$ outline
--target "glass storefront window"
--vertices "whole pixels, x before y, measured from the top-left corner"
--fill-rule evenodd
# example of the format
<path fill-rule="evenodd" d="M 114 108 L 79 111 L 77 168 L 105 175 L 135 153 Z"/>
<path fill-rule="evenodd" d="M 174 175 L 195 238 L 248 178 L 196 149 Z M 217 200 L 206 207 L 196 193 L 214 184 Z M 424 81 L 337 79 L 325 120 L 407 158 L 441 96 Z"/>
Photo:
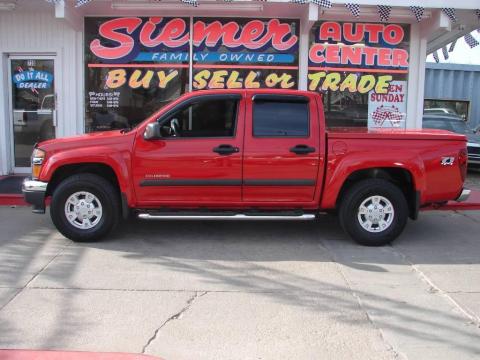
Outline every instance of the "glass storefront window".
<path fill-rule="evenodd" d="M 15 167 L 30 167 L 32 148 L 35 143 L 54 138 L 55 136 L 55 125 L 54 121 L 55 113 L 55 94 L 54 59 L 36 59 L 35 58 L 15 58 L 10 61 L 12 79 L 11 80 L 11 85 L 13 120 L 13 131 Z"/>
<path fill-rule="evenodd" d="M 193 73 L 189 74 L 190 56 L 190 18 L 135 17 L 117 18 L 85 18 L 85 44 L 86 132 L 132 127 L 166 104 L 187 91 L 190 85 L 193 90 L 210 89 L 267 88 L 297 89 L 299 68 L 299 20 L 283 19 L 215 18 L 193 18 L 193 40 L 192 59 Z M 410 30 L 409 25 L 350 22 L 320 21 L 311 28 L 310 38 L 308 80 L 308 90 L 321 92 L 324 96 L 327 124 L 329 126 L 405 127 Z"/>
<path fill-rule="evenodd" d="M 188 78 L 189 18 L 135 17 L 131 18 L 85 18 L 85 86 L 86 106 L 85 131 L 89 132 L 133 127 L 153 113 L 188 90 L 189 76 Z"/>
<path fill-rule="evenodd" d="M 407 84 L 409 57 L 409 34 L 409 25 L 323 21 L 315 24 L 311 29 L 310 39 L 308 83 L 309 90 L 321 92 L 324 96 L 327 127 L 359 126 L 372 128 L 383 127 L 405 127 L 406 114 Z"/>
<path fill-rule="evenodd" d="M 86 132 L 132 127 L 189 89 L 190 37 L 190 18 L 134 17 L 118 18 L 85 18 L 85 77 L 86 113 L 85 122 Z M 298 58 L 299 20 L 226 18 L 193 18 L 193 60 L 192 89 L 281 88 L 298 89 Z"/>

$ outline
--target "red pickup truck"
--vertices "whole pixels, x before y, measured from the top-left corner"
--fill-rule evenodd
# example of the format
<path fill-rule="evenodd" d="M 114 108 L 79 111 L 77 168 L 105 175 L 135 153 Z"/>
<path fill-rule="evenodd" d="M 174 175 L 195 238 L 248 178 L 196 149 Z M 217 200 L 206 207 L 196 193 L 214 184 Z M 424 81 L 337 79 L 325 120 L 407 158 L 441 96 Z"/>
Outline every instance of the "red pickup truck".
<path fill-rule="evenodd" d="M 32 204 L 34 213 L 44 213 L 46 198 L 51 197 L 50 212 L 53 222 L 62 234 L 75 241 L 96 240 L 108 234 L 121 219 L 135 213 L 141 218 L 297 219 L 315 218 L 321 212 L 337 213 L 344 230 L 359 243 L 376 246 L 389 243 L 401 233 L 409 217 L 416 220 L 420 207 L 468 198 L 469 191 L 463 188 L 467 167 L 466 137 L 461 135 L 439 130 L 396 130 L 370 131 L 363 129 L 326 130 L 321 96 L 317 93 L 289 90 L 216 90 L 188 93 L 166 106 L 133 129 L 112 131 L 46 141 L 36 145 L 32 157 L 33 178 L 24 181 L 23 190 L 26 201 Z"/>

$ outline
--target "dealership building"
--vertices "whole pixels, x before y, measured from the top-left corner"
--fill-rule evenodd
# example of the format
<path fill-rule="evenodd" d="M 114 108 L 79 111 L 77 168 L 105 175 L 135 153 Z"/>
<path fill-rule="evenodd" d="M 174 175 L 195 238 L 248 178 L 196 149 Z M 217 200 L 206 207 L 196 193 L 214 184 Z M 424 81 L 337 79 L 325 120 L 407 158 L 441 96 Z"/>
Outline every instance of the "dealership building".
<path fill-rule="evenodd" d="M 114 129 L 132 127 L 183 93 L 205 89 L 272 88 L 310 90 L 322 93 L 328 126 L 421 128 L 427 55 L 437 50 L 452 51 L 456 41 L 466 41 L 474 46 L 480 35 L 471 31 L 480 28 L 480 4 L 478 0 L 395 0 L 387 1 L 361 0 L 349 2 L 331 0 L 264 1 L 156 0 L 0 0 L 0 120 L 0 175 L 29 172 L 31 149 L 35 143 L 46 139 Z"/>

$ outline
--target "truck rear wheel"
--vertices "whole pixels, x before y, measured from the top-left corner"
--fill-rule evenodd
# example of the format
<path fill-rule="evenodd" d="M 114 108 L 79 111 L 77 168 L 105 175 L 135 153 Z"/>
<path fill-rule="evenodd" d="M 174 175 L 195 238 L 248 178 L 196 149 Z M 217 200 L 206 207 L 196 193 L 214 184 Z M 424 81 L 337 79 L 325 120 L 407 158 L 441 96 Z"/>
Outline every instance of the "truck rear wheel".
<path fill-rule="evenodd" d="M 51 218 L 58 230 L 66 237 L 74 241 L 82 242 L 89 241 L 95 241 L 105 236 L 117 225 L 120 215 L 120 203 L 118 194 L 114 186 L 102 177 L 92 174 L 78 174 L 69 177 L 60 183 L 53 193 L 50 209 Z"/>
<path fill-rule="evenodd" d="M 340 222 L 343 228 L 357 243 L 368 246 L 382 246 L 391 242 L 400 235 L 406 224 L 408 216 L 408 204 L 402 191 L 395 185 L 385 180 L 379 179 L 367 179 L 355 184 L 350 188 L 342 199 L 339 212 Z"/>

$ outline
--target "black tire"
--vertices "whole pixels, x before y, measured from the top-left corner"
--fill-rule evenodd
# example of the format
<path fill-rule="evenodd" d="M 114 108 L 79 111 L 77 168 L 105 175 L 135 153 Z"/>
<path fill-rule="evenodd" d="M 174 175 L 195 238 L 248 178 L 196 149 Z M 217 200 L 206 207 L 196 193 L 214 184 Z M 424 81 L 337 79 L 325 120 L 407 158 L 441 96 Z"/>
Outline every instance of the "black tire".
<path fill-rule="evenodd" d="M 50 208 L 50 214 L 53 222 L 57 229 L 66 237 L 74 241 L 79 242 L 95 241 L 104 237 L 116 227 L 119 221 L 121 207 L 118 192 L 110 182 L 98 175 L 88 174 L 82 174 L 72 175 L 61 182 L 53 192 Z M 68 198 L 73 194 L 80 191 L 87 191 L 96 196 L 100 202 L 102 207 L 102 215 L 99 222 L 93 227 L 89 229 L 80 229 L 71 224 L 66 218 L 65 207 Z"/>
<path fill-rule="evenodd" d="M 407 201 L 402 191 L 395 185 L 385 180 L 379 179 L 367 179 L 354 184 L 341 199 L 339 214 L 340 223 L 345 232 L 359 244 L 367 246 L 380 246 L 387 245 L 399 236 L 406 225 L 408 217 L 408 206 Z M 358 217 L 360 205 L 371 196 L 380 196 L 386 198 L 391 204 L 394 210 L 393 219 L 390 225 L 384 230 L 376 232 L 371 232 L 363 228 Z"/>

